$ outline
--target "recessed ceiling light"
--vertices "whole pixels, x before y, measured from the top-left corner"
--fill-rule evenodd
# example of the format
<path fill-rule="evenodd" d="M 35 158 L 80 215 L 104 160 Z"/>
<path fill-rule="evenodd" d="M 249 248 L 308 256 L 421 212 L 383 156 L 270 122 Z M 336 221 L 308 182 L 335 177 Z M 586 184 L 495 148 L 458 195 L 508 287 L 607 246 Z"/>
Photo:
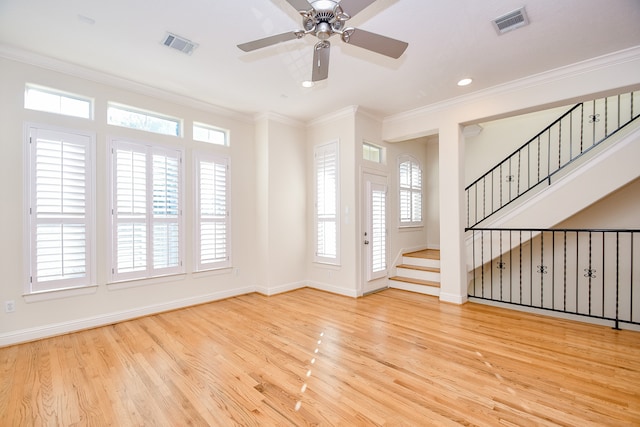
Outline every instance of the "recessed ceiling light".
<path fill-rule="evenodd" d="M 312 81 L 303 81 L 302 84 L 302 86 L 306 88 L 310 88 L 314 86 L 316 84 Z"/>
<path fill-rule="evenodd" d="M 466 86 L 472 83 L 472 79 L 470 78 L 465 78 L 458 81 L 457 85 L 460 86 Z"/>

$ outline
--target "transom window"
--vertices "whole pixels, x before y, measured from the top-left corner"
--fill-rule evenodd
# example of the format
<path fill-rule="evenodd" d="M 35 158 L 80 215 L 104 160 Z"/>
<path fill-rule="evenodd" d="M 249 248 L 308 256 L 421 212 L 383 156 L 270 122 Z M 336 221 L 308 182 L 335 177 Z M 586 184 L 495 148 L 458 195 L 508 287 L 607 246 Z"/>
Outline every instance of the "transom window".
<path fill-rule="evenodd" d="M 143 110 L 128 106 L 113 103 L 109 103 L 107 111 L 107 123 L 112 125 L 167 135 L 178 136 L 182 136 L 182 120 L 158 113 Z"/>
<path fill-rule="evenodd" d="M 91 119 L 93 112 L 93 101 L 89 98 L 67 93 L 54 89 L 28 84 L 27 83 L 25 90 L 24 108 L 76 117 Z"/>
<path fill-rule="evenodd" d="M 205 142 L 217 145 L 228 146 L 228 132 L 224 130 L 208 125 L 200 123 L 195 122 L 193 125 L 193 139 L 197 141 Z"/>
<path fill-rule="evenodd" d="M 383 149 L 380 147 L 373 144 L 367 142 L 363 142 L 363 159 L 366 160 L 377 163 L 382 163 L 382 155 Z"/>

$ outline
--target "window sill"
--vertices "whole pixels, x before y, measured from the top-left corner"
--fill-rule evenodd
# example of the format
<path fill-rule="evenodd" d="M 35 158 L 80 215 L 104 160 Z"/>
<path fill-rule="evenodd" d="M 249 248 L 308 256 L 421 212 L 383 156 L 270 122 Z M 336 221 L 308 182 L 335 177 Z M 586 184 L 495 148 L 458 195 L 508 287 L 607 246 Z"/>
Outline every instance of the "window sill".
<path fill-rule="evenodd" d="M 32 293 L 23 295 L 23 297 L 26 303 L 31 303 L 59 299 L 63 299 L 76 296 L 95 294 L 99 286 L 95 285 L 90 285 L 86 286 L 73 288 L 42 291 Z"/>
<path fill-rule="evenodd" d="M 418 224 L 414 225 L 400 225 L 399 224 L 398 229 L 402 231 L 403 230 L 411 231 L 414 230 L 424 228 L 424 224 Z"/>
<path fill-rule="evenodd" d="M 180 272 L 180 274 L 161 276 L 151 278 L 135 279 L 109 283 L 107 285 L 107 289 L 110 291 L 120 290 L 138 287 L 153 285 L 158 284 L 185 280 L 186 274 Z"/>

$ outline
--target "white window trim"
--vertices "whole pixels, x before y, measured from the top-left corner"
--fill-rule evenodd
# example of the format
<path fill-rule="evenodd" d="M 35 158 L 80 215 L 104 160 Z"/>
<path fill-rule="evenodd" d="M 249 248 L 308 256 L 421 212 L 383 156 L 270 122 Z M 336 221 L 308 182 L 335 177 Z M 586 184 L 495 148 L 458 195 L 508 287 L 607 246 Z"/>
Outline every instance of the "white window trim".
<path fill-rule="evenodd" d="M 339 141 L 337 140 L 327 143 L 314 146 L 313 166 L 314 222 L 314 262 L 322 264 L 336 265 L 340 265 L 341 259 L 340 249 L 341 243 L 341 211 L 340 202 L 341 198 L 340 191 L 340 148 Z M 318 255 L 318 227 L 319 223 L 318 212 L 318 206 L 317 202 L 318 198 L 317 190 L 318 186 L 317 177 L 317 165 L 316 158 L 318 153 L 327 149 L 333 149 L 335 156 L 335 181 L 336 185 L 335 194 L 336 198 L 335 203 L 336 252 L 335 258 Z"/>
<path fill-rule="evenodd" d="M 218 127 L 200 122 L 194 121 L 192 124 L 192 138 L 194 141 L 206 143 L 211 145 L 215 147 L 230 147 L 230 134 L 229 130 Z M 195 136 L 195 128 L 199 128 L 211 131 L 215 131 L 224 134 L 224 144 L 218 144 L 214 142 L 208 140 L 198 139 Z"/>
<path fill-rule="evenodd" d="M 24 285 L 24 297 L 30 296 L 64 292 L 91 288 L 96 286 L 97 281 L 96 240 L 96 138 L 95 132 L 90 132 L 36 123 L 26 122 L 24 126 L 23 163 L 24 176 L 23 183 L 23 208 L 24 216 L 23 239 L 25 243 L 23 247 L 24 273 L 25 280 Z M 75 284 L 71 286 L 65 286 L 63 281 L 52 281 L 52 286 L 41 289 L 33 289 L 32 280 L 32 263 L 34 250 L 32 243 L 32 187 L 33 181 L 31 133 L 33 129 L 43 129 L 57 132 L 74 134 L 89 138 L 88 157 L 87 164 L 90 169 L 87 178 L 87 201 L 86 206 L 88 219 L 87 241 L 87 260 L 86 264 L 87 272 L 86 279 L 80 284 Z"/>
<path fill-rule="evenodd" d="M 398 174 L 398 223 L 399 228 L 409 228 L 422 227 L 424 223 L 424 175 L 422 165 L 414 156 L 404 154 L 398 157 L 398 162 L 396 170 Z M 409 220 L 411 221 L 402 221 L 401 215 L 402 207 L 401 202 L 402 204 L 401 192 L 404 190 L 408 190 L 412 196 L 417 191 L 411 188 L 402 187 L 400 176 L 400 166 L 406 162 L 415 163 L 419 168 L 421 177 L 420 190 L 419 189 L 421 207 L 420 205 L 421 217 L 419 221 Z M 410 209 L 412 212 L 413 201 L 413 197 L 411 197 L 411 204 Z"/>
<path fill-rule="evenodd" d="M 185 229 L 184 206 L 185 194 L 184 149 L 152 142 L 135 140 L 129 138 L 109 137 L 107 146 L 109 159 L 107 163 L 108 175 L 108 205 L 110 210 L 109 227 L 109 285 L 118 284 L 123 282 L 140 281 L 156 283 L 153 279 L 183 274 L 185 273 L 185 242 L 186 238 Z M 179 253 L 179 266 L 160 269 L 154 269 L 151 261 L 152 257 L 151 253 L 153 248 L 149 228 L 153 223 L 147 215 L 147 269 L 135 272 L 121 273 L 116 273 L 117 254 L 115 232 L 116 234 L 115 195 L 115 148 L 121 145 L 127 145 L 135 147 L 146 147 L 147 155 L 153 155 L 154 149 L 165 151 L 174 151 L 179 153 L 180 172 L 179 177 L 179 215 L 178 219 L 179 241 L 178 249 Z"/>
<path fill-rule="evenodd" d="M 140 108 L 114 102 L 107 102 L 107 124 L 111 126 L 115 126 L 133 130 L 172 137 L 182 138 L 184 133 L 184 119 L 157 112 Z M 144 115 L 150 117 L 164 120 L 176 123 L 177 125 L 177 134 L 156 131 L 143 128 L 133 127 L 109 122 L 109 109 L 112 108 L 136 114 Z"/>
<path fill-rule="evenodd" d="M 217 270 L 228 269 L 232 267 L 232 230 L 231 223 L 232 219 L 231 210 L 231 162 L 230 156 L 206 153 L 194 151 L 193 158 L 194 217 L 193 246 L 193 264 L 194 272 L 203 272 Z M 227 259 L 224 261 L 209 263 L 202 263 L 200 257 L 200 250 L 201 246 L 200 237 L 200 229 L 201 225 L 200 212 L 200 161 L 214 162 L 218 163 L 225 164 L 227 169 L 226 182 L 226 203 L 227 211 L 226 228 L 227 250 Z"/>
<path fill-rule="evenodd" d="M 95 103 L 93 98 L 60 90 L 48 87 L 30 83 L 25 84 L 24 102 L 23 105 L 26 109 L 75 118 L 93 120 L 94 118 L 94 105 Z M 87 102 L 89 105 L 88 117 L 71 114 L 61 111 L 53 111 L 39 108 L 27 107 L 27 94 L 29 90 L 33 90 L 64 98 Z"/>

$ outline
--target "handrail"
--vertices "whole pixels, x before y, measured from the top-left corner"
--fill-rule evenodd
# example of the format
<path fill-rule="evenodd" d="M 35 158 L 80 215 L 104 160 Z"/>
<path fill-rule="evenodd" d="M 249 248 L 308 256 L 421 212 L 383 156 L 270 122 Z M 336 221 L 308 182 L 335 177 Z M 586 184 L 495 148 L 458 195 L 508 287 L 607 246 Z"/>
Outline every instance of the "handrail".
<path fill-rule="evenodd" d="M 620 323 L 640 325 L 640 229 L 612 229 L 472 228 L 472 245 L 469 252 L 471 278 L 469 284 L 469 297 L 473 300 L 486 300 L 506 304 L 588 317 L 612 322 L 614 328 L 619 328 Z"/>
<path fill-rule="evenodd" d="M 640 92 L 631 92 L 614 96 L 577 104 L 492 168 L 465 188 L 467 209 L 467 228 L 473 228 L 492 215 L 508 205 L 545 181 L 551 184 L 551 179 L 555 174 L 587 153 L 638 118 L 640 114 Z"/>

